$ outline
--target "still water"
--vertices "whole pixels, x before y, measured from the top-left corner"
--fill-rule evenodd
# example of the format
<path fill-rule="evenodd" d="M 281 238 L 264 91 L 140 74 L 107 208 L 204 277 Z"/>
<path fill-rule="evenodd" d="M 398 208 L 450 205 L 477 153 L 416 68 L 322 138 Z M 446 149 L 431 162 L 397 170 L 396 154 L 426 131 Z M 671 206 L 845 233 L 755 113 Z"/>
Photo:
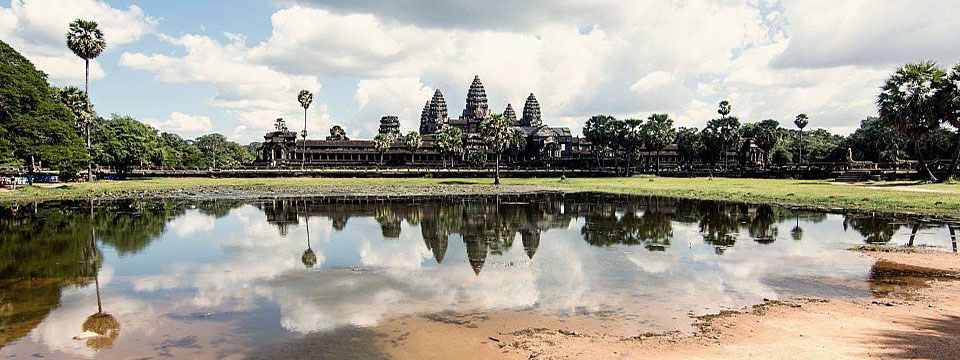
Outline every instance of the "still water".
<path fill-rule="evenodd" d="M 871 279 L 872 260 L 845 249 L 865 243 L 905 244 L 914 235 L 914 244 L 954 251 L 946 226 L 864 216 L 848 216 L 733 203 L 592 194 L 542 194 L 521 196 L 414 198 L 385 202 L 348 198 L 302 198 L 186 201 L 50 202 L 3 207 L 0 221 L 0 357 L 25 358 L 243 358 L 263 355 L 264 349 L 284 349 L 309 336 L 370 331 L 405 318 L 435 319 L 438 314 L 512 314 L 600 324 L 596 330 L 614 336 L 630 336 L 646 332 L 691 331 L 691 317 L 758 303 L 766 299 L 797 297 L 855 298 L 876 296 Z M 336 351 L 336 342 L 325 342 L 328 351 Z"/>

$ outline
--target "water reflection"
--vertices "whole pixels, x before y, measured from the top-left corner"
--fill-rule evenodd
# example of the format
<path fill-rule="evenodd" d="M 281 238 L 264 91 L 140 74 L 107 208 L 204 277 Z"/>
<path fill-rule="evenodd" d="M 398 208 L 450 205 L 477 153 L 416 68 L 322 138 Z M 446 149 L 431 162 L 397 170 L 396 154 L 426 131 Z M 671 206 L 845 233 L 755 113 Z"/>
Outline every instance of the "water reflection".
<path fill-rule="evenodd" d="M 255 200 L 72 202 L 52 202 L 3 208 L 0 217 L 0 331 L 0 354 L 16 354 L 40 348 L 88 358 L 100 352 L 146 356 L 134 340 L 158 337 L 152 329 L 162 326 L 210 331 L 210 337 L 191 338 L 190 343 L 225 342 L 217 332 L 232 332 L 239 348 L 273 343 L 297 333 L 357 326 L 373 326 L 391 317 L 445 311 L 486 311 L 524 309 L 555 315 L 614 314 L 634 322 L 626 327 L 670 329 L 680 325 L 688 312 L 708 312 L 780 296 L 856 296 L 869 294 L 870 262 L 842 250 L 856 243 L 914 243 L 955 249 L 955 228 L 926 223 L 910 223 L 879 217 L 830 215 L 769 206 L 660 198 L 586 194 L 576 195 L 545 195 L 456 198 L 417 198 L 394 202 L 346 198 L 290 198 Z M 239 326 L 245 322 L 259 324 L 251 328 Z"/>

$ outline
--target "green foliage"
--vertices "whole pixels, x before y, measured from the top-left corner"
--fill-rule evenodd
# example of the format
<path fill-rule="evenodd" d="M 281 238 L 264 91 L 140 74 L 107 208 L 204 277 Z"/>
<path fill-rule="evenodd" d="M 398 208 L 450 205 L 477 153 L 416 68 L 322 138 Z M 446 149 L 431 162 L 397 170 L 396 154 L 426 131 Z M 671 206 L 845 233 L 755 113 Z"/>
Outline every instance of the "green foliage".
<path fill-rule="evenodd" d="M 696 127 L 690 128 L 682 127 L 678 129 L 676 141 L 679 154 L 682 158 L 682 162 L 689 162 L 698 161 L 705 149 L 700 132 Z"/>
<path fill-rule="evenodd" d="M 499 114 L 494 114 L 481 122 L 479 127 L 480 135 L 483 137 L 486 147 L 495 154 L 499 155 L 511 148 L 515 147 L 513 134 L 511 130 L 513 129 L 511 120 Z"/>
<path fill-rule="evenodd" d="M 738 117 L 726 116 L 725 117 L 710 120 L 702 133 L 702 137 L 706 152 L 705 154 L 715 161 L 719 160 L 726 163 L 726 152 L 736 146 L 741 140 L 739 128 L 740 124 Z"/>
<path fill-rule="evenodd" d="M 485 150 L 478 148 L 472 148 L 467 151 L 466 156 L 466 162 L 472 166 L 480 167 L 483 166 L 487 163 L 487 154 Z"/>
<path fill-rule="evenodd" d="M 673 126 L 673 120 L 669 118 L 669 114 L 652 114 L 642 126 L 643 143 L 646 148 L 651 151 L 660 151 L 675 140 L 676 136 L 676 132 Z"/>
<path fill-rule="evenodd" d="M 881 154 L 888 151 L 895 151 L 895 149 L 906 149 L 906 143 L 902 137 L 890 127 L 884 125 L 879 118 L 873 117 L 868 117 L 860 122 L 859 128 L 847 137 L 844 143 L 844 147 L 848 147 L 852 149 L 855 159 L 866 161 L 887 161 Z"/>
<path fill-rule="evenodd" d="M 445 157 L 455 156 L 463 153 L 463 148 L 462 133 L 459 128 L 451 126 L 446 126 L 435 134 L 435 140 L 441 154 Z"/>
<path fill-rule="evenodd" d="M 106 43 L 103 32 L 99 28 L 97 22 L 80 19 L 77 19 L 69 25 L 69 30 L 66 36 L 66 43 L 68 48 L 77 56 L 85 60 L 93 59 L 99 56 L 106 47 Z"/>
<path fill-rule="evenodd" d="M 779 143 L 781 136 L 779 124 L 776 120 L 768 119 L 755 124 L 755 129 L 752 135 L 755 141 L 755 144 L 762 150 L 763 150 L 768 161 L 771 152 Z"/>
<path fill-rule="evenodd" d="M 162 141 L 156 130 L 148 125 L 139 122 L 131 117 L 114 114 L 110 119 L 100 120 L 94 127 L 92 133 L 93 142 L 92 151 L 96 163 L 110 166 L 116 171 L 121 174 L 129 172 L 131 167 L 154 163 L 162 163 L 164 153 L 161 149 Z"/>
<path fill-rule="evenodd" d="M 406 147 L 412 151 L 416 151 L 418 149 L 422 146 L 422 136 L 418 132 L 414 131 L 409 131 L 403 138 L 403 142 Z"/>
<path fill-rule="evenodd" d="M 613 140 L 611 137 L 611 124 L 617 121 L 615 117 L 607 115 L 596 115 L 588 119 L 583 128 L 583 133 L 586 139 L 592 143 L 593 151 L 599 154 L 608 152 L 611 148 L 611 144 Z"/>
<path fill-rule="evenodd" d="M 76 121 L 70 110 L 58 101 L 59 94 L 50 87 L 46 80 L 46 75 L 39 71 L 25 58 L 4 42 L 0 41 L 0 136 L 0 164 L 22 166 L 43 165 L 59 171 L 64 175 L 70 176 L 84 167 L 88 159 L 84 144 L 75 130 Z"/>

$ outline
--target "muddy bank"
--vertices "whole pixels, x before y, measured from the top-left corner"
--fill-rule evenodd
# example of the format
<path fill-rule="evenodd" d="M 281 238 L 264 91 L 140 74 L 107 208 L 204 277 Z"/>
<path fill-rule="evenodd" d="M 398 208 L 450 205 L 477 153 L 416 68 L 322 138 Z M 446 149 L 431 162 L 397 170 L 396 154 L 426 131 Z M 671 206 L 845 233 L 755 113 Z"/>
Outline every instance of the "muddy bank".
<path fill-rule="evenodd" d="M 608 331 L 609 323 L 573 318 L 559 319 L 514 312 L 490 313 L 481 315 L 459 314 L 411 317 L 391 322 L 375 329 L 380 335 L 379 344 L 391 358 L 405 359 L 444 358 L 487 359 L 730 359 L 753 358 L 776 359 L 833 358 L 868 359 L 960 359 L 960 273 L 960 255 L 939 252 L 903 253 L 865 252 L 862 254 L 877 259 L 869 278 L 874 298 L 851 300 L 798 299 L 767 302 L 740 310 L 694 318 L 695 331 L 688 333 L 637 333 L 630 335 L 615 335 Z"/>

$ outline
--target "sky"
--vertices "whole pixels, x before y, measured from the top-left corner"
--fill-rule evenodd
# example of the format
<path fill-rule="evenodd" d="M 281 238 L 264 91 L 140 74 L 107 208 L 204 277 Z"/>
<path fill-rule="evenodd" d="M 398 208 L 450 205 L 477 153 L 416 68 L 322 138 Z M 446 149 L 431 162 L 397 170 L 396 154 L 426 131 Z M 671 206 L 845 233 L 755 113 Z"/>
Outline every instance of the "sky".
<path fill-rule="evenodd" d="M 331 125 L 342 125 L 350 137 L 369 138 L 376 132 L 381 115 L 399 115 L 403 132 L 417 130 L 420 112 L 436 88 L 444 93 L 452 117 L 460 114 L 473 75 L 483 79 L 492 111 L 501 112 L 509 102 L 519 112 L 528 94 L 536 93 L 546 125 L 570 127 L 577 135 L 588 117 L 597 114 L 644 118 L 655 112 L 668 112 L 677 126 L 700 127 L 716 115 L 716 103 L 727 98 L 743 123 L 775 118 L 788 128 L 797 113 L 808 113 L 812 127 L 843 134 L 854 131 L 862 118 L 876 114 L 874 99 L 882 82 L 900 63 L 933 59 L 946 67 L 960 61 L 960 0 L 601 0 L 591 1 L 571 0 L 251 0 L 247 1 L 0 0 L 0 38 L 29 58 L 56 85 L 83 85 L 83 62 L 68 51 L 63 40 L 69 23 L 77 17 L 97 21 L 106 34 L 107 50 L 92 63 L 91 97 L 99 114 L 128 114 L 157 128 L 189 138 L 216 131 L 243 143 L 260 140 L 279 116 L 286 119 L 291 129 L 302 130 L 304 113 L 296 99 L 300 89 L 312 90 L 316 97 L 306 116 L 311 138 L 326 136 Z"/>

